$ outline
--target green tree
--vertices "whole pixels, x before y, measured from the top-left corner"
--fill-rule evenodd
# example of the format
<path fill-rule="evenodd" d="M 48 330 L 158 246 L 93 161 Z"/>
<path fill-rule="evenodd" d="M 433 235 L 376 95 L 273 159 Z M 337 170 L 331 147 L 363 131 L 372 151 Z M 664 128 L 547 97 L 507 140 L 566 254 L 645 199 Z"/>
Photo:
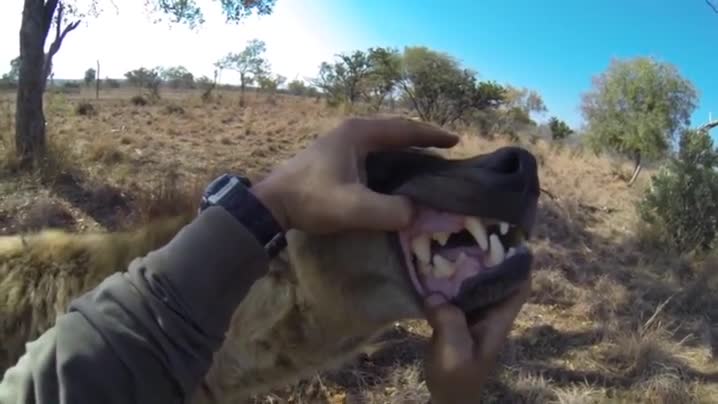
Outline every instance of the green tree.
<path fill-rule="evenodd" d="M 499 107 L 504 103 L 505 89 L 494 82 L 478 82 L 473 71 L 462 68 L 456 60 L 447 54 L 434 51 L 424 47 L 407 47 L 404 51 L 400 84 L 405 96 L 410 102 L 422 120 L 435 122 L 441 125 L 451 124 L 467 116 L 473 111 Z"/>
<path fill-rule="evenodd" d="M 159 68 L 148 69 L 144 67 L 139 68 L 125 73 L 125 76 L 129 84 L 140 89 L 146 89 L 149 93 L 148 95 L 151 100 L 155 101 L 160 98 L 159 89 L 162 81 Z"/>
<path fill-rule="evenodd" d="M 17 83 L 19 75 L 20 62 L 20 58 L 19 56 L 11 60 L 10 65 L 10 69 L 8 73 L 3 74 L 1 80 L 12 83 Z"/>
<path fill-rule="evenodd" d="M 78 27 L 81 21 L 89 16 L 98 16 L 102 7 L 103 0 L 80 1 L 76 0 L 24 0 L 20 32 L 20 65 L 18 71 L 18 89 L 16 99 L 16 117 L 15 138 L 16 152 L 23 167 L 31 167 L 40 158 L 44 157 L 46 150 L 46 137 L 45 118 L 43 108 L 43 97 L 52 68 L 52 62 L 67 35 Z M 195 0 L 145 0 L 145 6 L 154 9 L 147 12 L 170 17 L 172 23 L 180 23 L 195 27 L 204 23 L 203 13 Z M 255 12 L 259 15 L 271 14 L 276 0 L 220 0 L 219 2 L 227 22 L 236 23 Z M 47 37 L 52 31 L 54 38 L 45 53 Z M 110 2 L 116 7 L 117 2 Z"/>
<path fill-rule="evenodd" d="M 371 106 L 373 110 L 378 111 L 384 102 L 396 89 L 401 78 L 401 55 L 397 50 L 388 48 L 369 48 L 367 55 L 369 66 L 369 71 L 366 77 L 363 91 L 364 97 Z"/>
<path fill-rule="evenodd" d="M 564 122 L 556 117 L 551 117 L 548 124 L 551 134 L 553 140 L 563 140 L 575 132 Z"/>
<path fill-rule="evenodd" d="M 652 178 L 651 186 L 639 204 L 639 213 L 644 222 L 653 228 L 653 232 L 664 245 L 681 253 L 716 248 L 715 242 L 718 229 L 718 155 L 708 131 L 700 130 L 683 130 L 679 143 L 679 151 L 659 173 Z"/>
<path fill-rule="evenodd" d="M 294 95 L 303 96 L 307 94 L 307 86 L 303 81 L 299 80 L 291 80 L 287 85 L 287 89 L 290 94 Z"/>
<path fill-rule="evenodd" d="M 194 88 L 195 82 L 193 74 L 187 70 L 184 66 L 173 66 L 175 67 L 163 68 L 159 71 L 161 79 L 165 82 L 172 88 L 176 89 L 181 88 L 189 89 L 190 88 Z"/>
<path fill-rule="evenodd" d="M 251 39 L 248 43 L 244 50 L 238 53 L 229 53 L 217 63 L 220 69 L 228 69 L 238 72 L 240 76 L 240 105 L 244 107 L 244 97 L 246 86 L 251 84 L 267 74 L 268 74 L 270 67 L 263 55 L 266 50 L 266 44 L 262 41 L 258 39 Z"/>
<path fill-rule="evenodd" d="M 95 80 L 96 78 L 96 71 L 94 68 L 90 68 L 85 71 L 84 78 L 85 85 L 89 87 Z"/>
<path fill-rule="evenodd" d="M 594 79 L 592 90 L 584 95 L 582 102 L 582 112 L 587 124 L 587 142 L 597 151 L 607 149 L 621 153 L 633 158 L 635 166 L 629 185 L 633 184 L 640 172 L 642 159 L 653 159 L 665 157 L 676 135 L 690 124 L 690 116 L 696 107 L 698 95 L 692 83 L 681 76 L 676 68 L 670 64 L 659 62 L 651 58 L 641 57 L 623 61 L 613 60 L 606 71 Z"/>
<path fill-rule="evenodd" d="M 330 105 L 336 105 L 343 103 L 350 106 L 360 98 L 363 92 L 364 81 L 368 76 L 370 72 L 370 62 L 366 53 L 360 50 L 356 50 L 350 54 L 344 53 L 337 55 L 338 60 L 333 63 L 324 62 L 320 65 L 319 76 L 313 83 L 325 94 Z"/>

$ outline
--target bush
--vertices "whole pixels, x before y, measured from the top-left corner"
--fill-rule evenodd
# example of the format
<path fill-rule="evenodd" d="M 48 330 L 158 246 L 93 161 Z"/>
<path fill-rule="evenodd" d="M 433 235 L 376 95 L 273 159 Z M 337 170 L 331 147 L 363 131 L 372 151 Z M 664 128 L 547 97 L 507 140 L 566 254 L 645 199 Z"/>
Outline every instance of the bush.
<path fill-rule="evenodd" d="M 715 239 L 718 232 L 718 174 L 715 170 L 718 165 L 718 154 L 707 131 L 685 130 L 681 135 L 678 154 L 669 161 L 668 165 L 652 178 L 652 185 L 638 205 L 639 213 L 653 236 L 659 242 L 669 248 L 681 253 L 704 251 L 715 247 Z"/>
<path fill-rule="evenodd" d="M 551 134 L 553 140 L 561 140 L 565 139 L 573 133 L 573 130 L 563 121 L 555 117 L 551 117 L 549 121 L 549 127 Z"/>
<path fill-rule="evenodd" d="M 75 111 L 77 115 L 88 116 L 92 116 L 96 115 L 97 112 L 95 108 L 91 103 L 83 101 L 78 104 L 75 110 Z"/>
<path fill-rule="evenodd" d="M 138 106 L 144 106 L 148 104 L 148 102 L 144 97 L 139 95 L 135 95 L 130 100 L 133 105 Z"/>
<path fill-rule="evenodd" d="M 116 89 L 121 87 L 119 86 L 121 86 L 119 81 L 115 79 L 110 78 L 106 78 L 105 81 L 106 84 L 108 88 Z"/>
<path fill-rule="evenodd" d="M 174 104 L 169 104 L 165 106 L 165 113 L 170 114 L 184 115 L 185 111 L 181 106 Z"/>

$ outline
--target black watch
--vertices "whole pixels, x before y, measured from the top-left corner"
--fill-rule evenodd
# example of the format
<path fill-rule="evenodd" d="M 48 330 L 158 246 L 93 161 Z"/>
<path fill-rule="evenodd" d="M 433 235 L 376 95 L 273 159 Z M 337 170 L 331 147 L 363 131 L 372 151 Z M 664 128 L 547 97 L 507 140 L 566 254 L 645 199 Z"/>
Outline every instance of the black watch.
<path fill-rule="evenodd" d="M 248 178 L 237 175 L 223 174 L 211 182 L 206 188 L 201 199 L 199 213 L 212 206 L 220 206 L 226 210 L 251 232 L 260 243 L 264 246 L 265 250 L 270 257 L 276 256 L 287 244 L 281 227 L 268 209 L 250 190 L 252 184 Z"/>

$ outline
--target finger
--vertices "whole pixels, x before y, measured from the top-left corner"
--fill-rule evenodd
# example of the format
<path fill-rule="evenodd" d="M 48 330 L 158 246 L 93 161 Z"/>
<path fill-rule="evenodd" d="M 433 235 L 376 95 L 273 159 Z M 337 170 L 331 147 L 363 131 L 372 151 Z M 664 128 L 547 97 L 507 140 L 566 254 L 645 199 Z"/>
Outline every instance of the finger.
<path fill-rule="evenodd" d="M 413 212 L 412 205 L 408 198 L 401 196 L 379 194 L 358 183 L 342 186 L 332 199 L 336 207 L 341 207 L 339 220 L 345 228 L 358 228 L 370 230 L 389 231 L 397 231 L 406 227 L 411 223 Z"/>
<path fill-rule="evenodd" d="M 434 331 L 431 350 L 435 360 L 445 369 L 451 369 L 459 366 L 472 358 L 474 343 L 467 324 L 464 314 L 459 308 L 448 303 L 443 303 L 436 305 L 431 305 L 431 297 L 427 299 L 426 316 L 428 322 Z"/>
<path fill-rule="evenodd" d="M 459 140 L 458 136 L 429 124 L 403 118 L 363 119 L 357 124 L 362 126 L 357 129 L 365 152 L 412 147 L 431 147 L 448 148 L 457 144 Z"/>
<path fill-rule="evenodd" d="M 471 334 L 478 343 L 479 348 L 477 354 L 485 361 L 493 361 L 507 339 L 517 316 L 527 299 L 530 292 L 530 278 L 522 284 L 517 293 L 505 302 L 491 309 L 487 316 L 471 328 Z"/>

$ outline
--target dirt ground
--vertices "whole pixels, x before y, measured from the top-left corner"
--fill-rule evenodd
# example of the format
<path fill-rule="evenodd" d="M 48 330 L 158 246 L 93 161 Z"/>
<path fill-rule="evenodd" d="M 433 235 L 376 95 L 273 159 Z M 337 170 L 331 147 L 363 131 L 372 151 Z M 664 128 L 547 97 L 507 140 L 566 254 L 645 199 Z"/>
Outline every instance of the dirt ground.
<path fill-rule="evenodd" d="M 718 368 L 714 357 L 718 341 L 718 269 L 712 257 L 701 259 L 671 256 L 638 236 L 640 227 L 634 207 L 648 183 L 651 172 L 644 172 L 635 186 L 627 188 L 625 181 L 629 165 L 576 149 L 540 141 L 523 144 L 539 158 L 542 187 L 549 191 L 542 196 L 536 232 L 530 244 L 535 253 L 534 292 L 521 313 L 482 402 L 541 403 L 602 403 L 606 402 L 705 403 L 718 401 Z M 178 188 L 195 196 L 205 181 L 221 171 L 236 170 L 256 179 L 342 119 L 343 114 L 309 98 L 249 94 L 248 105 L 240 109 L 236 93 L 226 91 L 210 103 L 202 103 L 198 93 L 165 91 L 157 105 L 135 106 L 130 101 L 135 91 L 103 92 L 100 101 L 89 94 L 47 94 L 46 103 L 49 142 L 55 159 L 44 172 L 33 175 L 15 173 L 11 149 L 13 94 L 0 94 L 0 235 L 59 226 L 77 231 L 118 229 L 132 226 L 163 210 L 181 209 L 182 199 L 172 197 Z M 421 373 L 421 355 L 429 332 L 424 321 L 397 324 L 383 339 L 383 344 L 337 371 L 327 372 L 255 400 L 262 403 L 425 403 L 429 397 Z M 467 129 L 459 146 L 448 154 L 460 156 L 494 149 L 509 142 L 500 139 L 488 140 Z M 92 103 L 95 114 L 79 115 L 76 106 L 85 101 Z M 166 200 L 161 206 L 146 203 L 159 195 Z"/>

